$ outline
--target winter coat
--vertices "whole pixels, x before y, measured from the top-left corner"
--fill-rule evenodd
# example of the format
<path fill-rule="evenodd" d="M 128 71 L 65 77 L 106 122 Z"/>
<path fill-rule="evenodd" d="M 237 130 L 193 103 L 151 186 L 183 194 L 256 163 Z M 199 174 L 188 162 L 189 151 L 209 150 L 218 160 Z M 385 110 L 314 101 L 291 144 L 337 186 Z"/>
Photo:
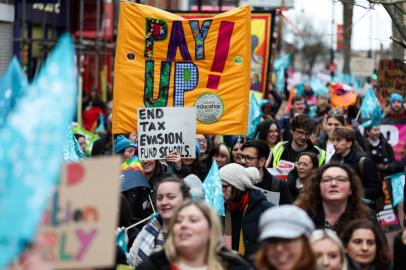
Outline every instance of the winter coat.
<path fill-rule="evenodd" d="M 156 252 L 151 255 L 139 265 L 136 269 L 139 270 L 171 270 L 173 269 L 164 251 L 165 250 L 161 250 Z M 218 253 L 219 257 L 221 258 L 225 265 L 225 269 L 230 270 L 252 270 L 253 268 L 252 266 L 236 253 L 228 250 L 226 248 L 222 248 Z"/>
<path fill-rule="evenodd" d="M 247 207 L 244 215 L 242 216 L 240 215 L 236 217 L 232 214 L 232 220 L 242 224 L 241 225 L 245 248 L 245 252 L 244 257 L 248 259 L 254 259 L 250 257 L 252 257 L 255 253 L 259 245 L 258 241 L 259 235 L 259 231 L 258 227 L 259 219 L 260 215 L 266 210 L 274 205 L 270 202 L 268 202 L 264 194 L 259 190 L 255 189 L 251 189 L 249 192 L 249 199 Z M 240 234 L 240 230 L 236 231 L 233 231 L 232 235 L 235 235 L 235 233 Z M 236 228 L 236 224 L 232 224 L 232 228 Z M 240 220 L 237 219 L 240 218 Z"/>

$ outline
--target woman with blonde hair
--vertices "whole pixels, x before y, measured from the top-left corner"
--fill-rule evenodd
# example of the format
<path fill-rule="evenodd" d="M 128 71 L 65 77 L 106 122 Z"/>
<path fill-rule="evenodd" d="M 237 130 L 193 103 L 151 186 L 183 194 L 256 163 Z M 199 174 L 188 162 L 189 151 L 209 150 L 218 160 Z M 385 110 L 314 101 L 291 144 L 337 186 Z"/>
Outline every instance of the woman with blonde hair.
<path fill-rule="evenodd" d="M 325 230 L 315 230 L 312 234 L 310 239 L 312 246 L 313 251 L 316 257 L 317 262 L 320 267 L 325 270 L 348 270 L 348 264 L 344 248 L 342 242 L 334 231 L 327 229 Z"/>
<path fill-rule="evenodd" d="M 155 269 L 166 270 L 183 270 L 192 269 L 201 270 L 252 269 L 252 267 L 238 255 L 226 249 L 223 244 L 221 224 L 217 215 L 207 204 L 202 201 L 192 201 L 188 200 L 181 205 L 175 215 L 170 225 L 168 235 L 163 249 L 151 255 L 150 257 L 137 267 L 137 270 Z"/>

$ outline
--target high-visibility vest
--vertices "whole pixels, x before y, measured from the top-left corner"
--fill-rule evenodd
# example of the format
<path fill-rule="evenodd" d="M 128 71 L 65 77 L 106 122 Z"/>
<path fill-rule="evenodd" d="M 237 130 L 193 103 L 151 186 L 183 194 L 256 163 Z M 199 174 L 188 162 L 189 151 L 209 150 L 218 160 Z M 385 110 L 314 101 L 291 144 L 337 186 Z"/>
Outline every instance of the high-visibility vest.
<path fill-rule="evenodd" d="M 285 150 L 285 147 L 288 142 L 289 141 L 283 141 L 285 142 L 281 142 L 274 146 L 274 147 L 272 150 L 272 167 L 277 168 L 279 164 L 279 162 L 284 150 Z M 314 147 L 318 150 L 319 154 L 317 155 L 318 157 L 319 163 L 319 167 L 323 165 L 325 161 L 326 157 L 326 151 L 323 149 L 319 147 L 314 145 Z"/>

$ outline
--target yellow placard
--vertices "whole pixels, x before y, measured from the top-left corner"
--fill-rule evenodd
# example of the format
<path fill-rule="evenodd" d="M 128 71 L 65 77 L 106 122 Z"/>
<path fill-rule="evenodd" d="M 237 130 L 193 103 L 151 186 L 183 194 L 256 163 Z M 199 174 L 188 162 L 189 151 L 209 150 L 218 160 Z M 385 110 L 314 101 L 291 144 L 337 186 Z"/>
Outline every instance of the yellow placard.
<path fill-rule="evenodd" d="M 248 116 L 250 77 L 250 55 L 251 13 L 248 5 L 215 16 L 211 18 L 189 20 L 159 9 L 122 0 L 120 4 L 120 13 L 115 65 L 115 73 L 113 107 L 113 134 L 128 133 L 136 130 L 137 125 L 136 112 L 138 108 L 149 107 L 197 107 L 197 133 L 233 135 L 246 133 Z"/>

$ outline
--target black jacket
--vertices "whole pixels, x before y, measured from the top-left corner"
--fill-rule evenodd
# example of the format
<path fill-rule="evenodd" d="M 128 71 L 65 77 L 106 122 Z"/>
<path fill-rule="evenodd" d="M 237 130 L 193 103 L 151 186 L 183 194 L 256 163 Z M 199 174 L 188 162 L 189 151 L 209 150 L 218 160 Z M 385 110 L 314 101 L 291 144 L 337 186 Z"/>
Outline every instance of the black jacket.
<path fill-rule="evenodd" d="M 375 164 L 370 158 L 364 157 L 363 165 L 363 169 L 361 172 L 360 164 L 360 160 L 363 156 L 356 151 L 355 151 L 353 147 L 348 155 L 342 159 L 340 155 L 334 154 L 331 160 L 337 162 L 344 163 L 352 167 L 361 179 L 364 189 L 365 194 L 365 198 L 374 202 L 381 196 L 382 192 L 382 183 Z"/>
<path fill-rule="evenodd" d="M 387 164 L 392 162 L 395 160 L 394 155 L 393 149 L 386 139 L 382 134 L 381 135 L 380 133 L 379 138 L 380 143 L 379 143 L 378 147 L 374 147 L 368 140 L 366 140 L 367 152 L 370 158 L 377 164 Z"/>
<path fill-rule="evenodd" d="M 164 250 L 161 250 L 154 253 L 149 256 L 148 259 L 144 260 L 141 264 L 136 267 L 137 270 L 172 270 L 171 266 L 165 254 Z M 252 266 L 237 254 L 226 249 L 227 248 L 222 248 L 218 253 L 219 256 L 223 261 L 225 265 L 225 269 L 230 270 L 253 270 Z"/>
<path fill-rule="evenodd" d="M 107 134 L 102 137 L 94 142 L 93 145 L 91 153 L 92 158 L 94 156 L 112 155 L 113 151 L 112 138 Z"/>
<path fill-rule="evenodd" d="M 402 232 L 401 232 L 395 237 L 394 242 L 394 248 L 393 259 L 394 257 L 393 264 L 393 270 L 405 270 L 406 268 L 406 256 L 405 258 L 406 250 L 406 243 L 405 245 L 402 241 Z"/>
<path fill-rule="evenodd" d="M 291 195 L 289 191 L 288 183 L 286 181 L 282 181 L 280 180 L 276 177 L 270 174 L 270 172 L 265 168 L 263 168 L 264 174 L 261 182 L 255 184 L 255 186 L 265 190 L 276 192 L 280 192 L 280 196 L 279 205 L 288 204 L 292 204 L 292 199 Z"/>
<path fill-rule="evenodd" d="M 241 212 L 240 214 L 231 212 L 232 223 L 233 222 L 241 223 L 241 227 L 236 224 L 232 224 L 232 228 L 242 228 L 243 235 L 245 247 L 245 252 L 244 257 L 248 259 L 253 261 L 253 256 L 257 250 L 259 245 L 258 240 L 260 232 L 258 228 L 259 218 L 262 213 L 266 210 L 274 205 L 270 202 L 268 202 L 263 193 L 256 189 L 251 189 L 249 192 L 249 199 L 247 208 L 245 212 L 245 215 L 241 217 Z M 239 237 L 240 229 L 232 231 L 232 235 Z M 235 237 L 232 238 L 235 239 Z"/>
<path fill-rule="evenodd" d="M 300 193 L 300 189 L 297 188 L 296 184 L 298 177 L 296 167 L 289 172 L 287 179 L 287 182 L 290 194 L 293 202 L 298 198 Z"/>

